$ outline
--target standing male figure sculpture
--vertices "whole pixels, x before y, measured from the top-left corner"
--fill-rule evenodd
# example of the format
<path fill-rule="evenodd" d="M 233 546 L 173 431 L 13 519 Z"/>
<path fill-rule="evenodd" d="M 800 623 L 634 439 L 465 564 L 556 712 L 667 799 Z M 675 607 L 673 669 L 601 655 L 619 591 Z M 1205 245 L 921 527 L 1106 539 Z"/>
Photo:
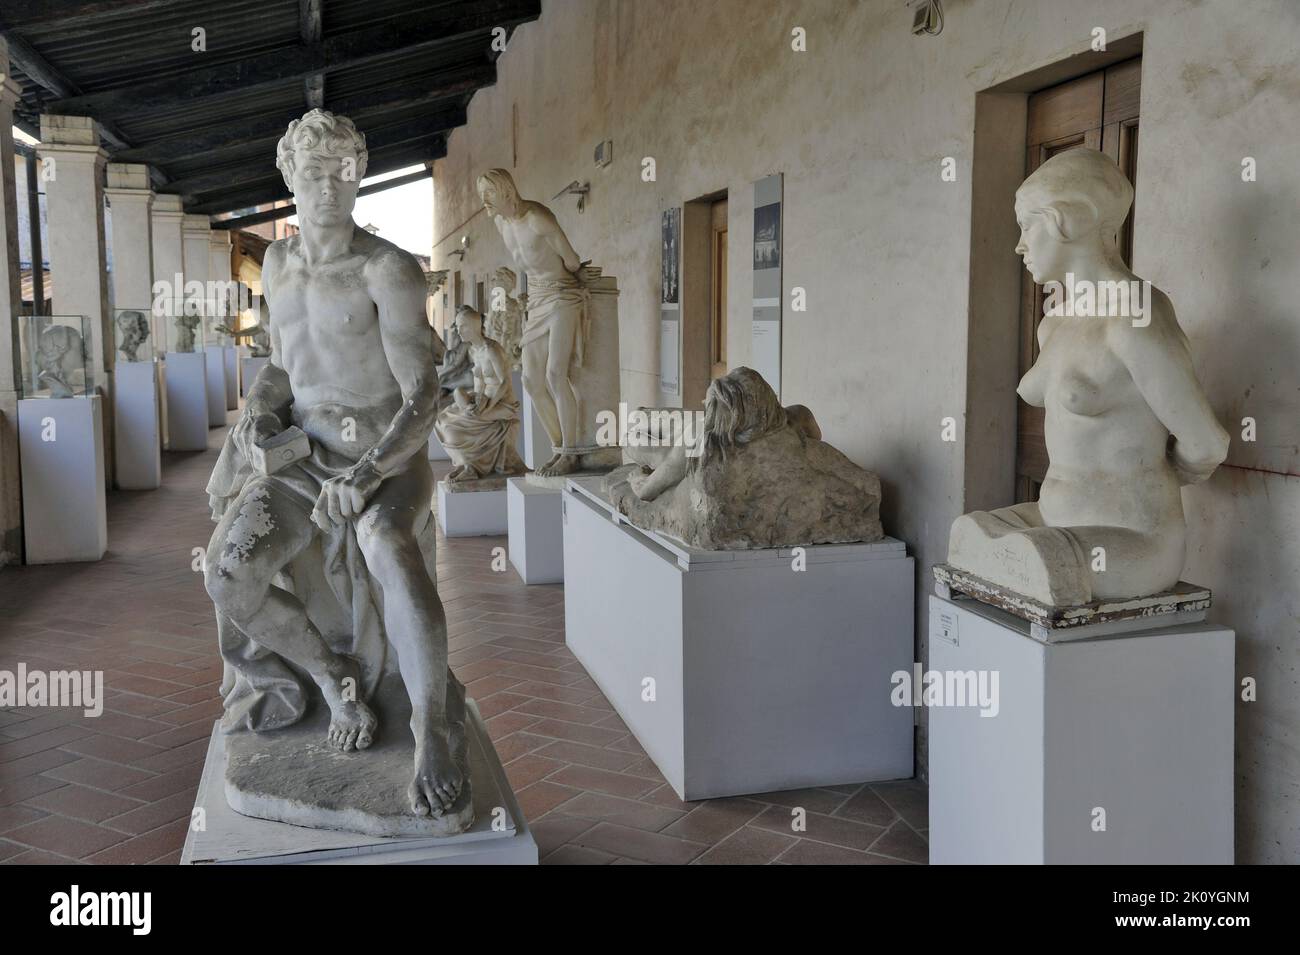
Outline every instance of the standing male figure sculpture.
<path fill-rule="evenodd" d="M 354 225 L 352 211 L 368 159 L 364 139 L 349 119 L 316 109 L 290 124 L 277 149 L 277 164 L 294 196 L 302 233 L 273 243 L 266 252 L 262 287 L 272 320 L 270 361 L 257 377 L 208 487 L 218 525 L 205 556 L 206 587 L 217 608 L 223 656 L 235 674 L 225 687 L 226 729 L 275 729 L 298 720 L 307 708 L 294 674 L 278 657 L 309 674 L 330 710 L 327 744 L 347 753 L 368 749 L 378 734 L 377 715 L 365 701 L 362 645 L 367 632 L 396 651 L 401 679 L 410 700 L 415 765 L 407 793 L 411 810 L 419 817 L 439 817 L 465 802 L 464 689 L 448 671 L 446 617 L 419 538 L 429 519 L 433 476 L 424 451 L 433 426 L 438 393 L 432 330 L 425 318 L 426 279 L 412 255 Z M 298 562 L 319 547 L 325 556 L 316 560 L 349 624 L 354 650 L 341 653 L 325 634 L 325 615 L 311 612 L 325 587 L 312 586 Z"/>
<path fill-rule="evenodd" d="M 582 366 L 588 335 L 590 295 L 585 283 L 597 273 L 581 262 L 555 217 L 544 204 L 521 198 L 509 171 L 493 168 L 479 177 L 475 186 L 487 212 L 493 219 L 513 259 L 524 269 L 527 277 L 527 294 L 521 296 L 528 314 L 522 336 L 523 383 L 533 401 L 555 451 L 551 458 L 535 470 L 540 477 L 558 476 L 580 469 L 579 443 L 582 423 L 579 419 L 580 397 L 574 383 L 573 368 Z"/>

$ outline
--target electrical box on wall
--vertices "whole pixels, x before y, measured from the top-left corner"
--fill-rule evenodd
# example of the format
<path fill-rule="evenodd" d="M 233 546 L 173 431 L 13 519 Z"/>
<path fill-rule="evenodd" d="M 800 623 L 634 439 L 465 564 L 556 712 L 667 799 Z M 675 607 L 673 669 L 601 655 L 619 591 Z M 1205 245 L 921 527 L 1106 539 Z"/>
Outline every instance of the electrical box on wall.
<path fill-rule="evenodd" d="M 612 140 L 604 140 L 595 147 L 594 154 L 594 162 L 599 167 L 604 167 L 609 165 L 612 160 Z"/>

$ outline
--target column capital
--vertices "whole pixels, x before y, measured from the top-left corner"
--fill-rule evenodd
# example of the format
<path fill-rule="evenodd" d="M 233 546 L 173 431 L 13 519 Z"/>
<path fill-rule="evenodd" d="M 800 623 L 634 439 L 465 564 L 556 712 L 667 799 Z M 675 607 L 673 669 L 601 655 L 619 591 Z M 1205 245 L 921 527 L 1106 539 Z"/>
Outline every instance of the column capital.
<path fill-rule="evenodd" d="M 185 216 L 181 197 L 173 194 L 160 193 L 155 195 L 153 206 L 153 214 L 157 217 L 173 217 L 180 220 Z"/>
<path fill-rule="evenodd" d="M 185 214 L 183 218 L 183 229 L 188 234 L 196 234 L 209 232 L 211 228 L 209 217 L 205 215 Z"/>
<path fill-rule="evenodd" d="M 229 248 L 232 243 L 229 229 L 212 229 L 210 233 L 209 240 L 211 246 L 219 248 Z"/>
<path fill-rule="evenodd" d="M 109 162 L 106 167 L 106 190 L 109 194 L 122 193 L 153 193 L 148 166 L 143 164 L 117 163 Z"/>

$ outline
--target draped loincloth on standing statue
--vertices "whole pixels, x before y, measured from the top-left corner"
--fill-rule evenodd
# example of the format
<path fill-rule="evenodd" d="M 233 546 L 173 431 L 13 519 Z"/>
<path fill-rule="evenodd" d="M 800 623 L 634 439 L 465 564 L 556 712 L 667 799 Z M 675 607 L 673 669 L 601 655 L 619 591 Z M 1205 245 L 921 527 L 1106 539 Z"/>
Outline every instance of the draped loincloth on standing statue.
<path fill-rule="evenodd" d="M 528 279 L 528 300 L 525 324 L 521 338 L 521 347 L 546 336 L 559 317 L 576 309 L 580 317 L 575 331 L 572 365 L 579 368 L 583 363 L 586 343 L 589 333 L 590 309 L 590 292 L 574 275 L 567 274 L 559 280 Z"/>
<path fill-rule="evenodd" d="M 272 582 L 303 603 L 309 619 L 334 651 L 357 659 L 361 668 L 361 699 L 369 700 L 389 664 L 382 614 L 382 591 L 369 572 L 356 535 L 354 520 L 317 532 L 311 544 L 293 558 Z M 305 715 L 314 684 L 304 672 L 248 637 L 232 620 L 217 611 L 219 646 L 224 665 L 221 693 L 225 709 L 221 727 L 227 732 L 242 729 L 265 731 L 292 725 Z M 218 521 L 250 485 L 275 488 L 300 502 L 308 513 L 314 508 L 324 481 L 344 473 L 356 463 L 313 440 L 310 456 L 268 476 L 256 470 L 228 434 L 207 487 L 213 520 Z M 430 519 L 416 534 L 431 577 L 434 572 L 434 532 Z"/>

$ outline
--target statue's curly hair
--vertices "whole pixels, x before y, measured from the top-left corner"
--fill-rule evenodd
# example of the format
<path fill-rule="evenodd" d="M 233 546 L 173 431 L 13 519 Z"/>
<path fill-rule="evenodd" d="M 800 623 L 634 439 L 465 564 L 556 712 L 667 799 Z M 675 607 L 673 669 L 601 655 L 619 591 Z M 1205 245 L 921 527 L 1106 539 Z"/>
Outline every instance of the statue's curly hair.
<path fill-rule="evenodd" d="M 713 458 L 725 458 L 731 448 L 749 443 L 786 425 L 788 421 L 786 410 L 771 387 L 756 370 L 742 366 L 713 381 L 707 390 L 701 454 L 691 459 L 690 467 L 694 470 Z"/>
<path fill-rule="evenodd" d="M 355 152 L 357 159 L 355 177 L 359 182 L 364 176 L 368 158 L 368 153 L 364 136 L 349 119 L 318 108 L 310 110 L 299 119 L 290 122 L 285 133 L 277 145 L 277 167 L 281 172 L 287 185 L 291 190 L 294 171 L 294 151 L 298 148 L 315 149 L 327 154 L 336 154 L 349 151 Z"/>

